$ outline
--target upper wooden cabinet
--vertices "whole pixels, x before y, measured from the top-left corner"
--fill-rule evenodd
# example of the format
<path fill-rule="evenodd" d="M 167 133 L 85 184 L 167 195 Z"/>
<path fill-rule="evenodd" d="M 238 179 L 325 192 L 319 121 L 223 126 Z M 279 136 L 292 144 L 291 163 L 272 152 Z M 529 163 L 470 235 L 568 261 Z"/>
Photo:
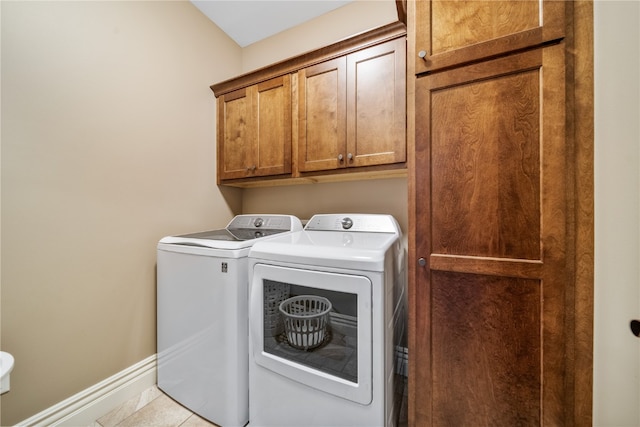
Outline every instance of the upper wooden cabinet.
<path fill-rule="evenodd" d="M 401 23 L 393 23 L 299 56 L 211 86 L 217 98 L 218 183 L 243 186 L 258 185 L 269 180 L 319 178 L 331 175 L 333 180 L 343 172 L 362 171 L 373 176 L 394 176 L 398 170 L 406 170 L 406 27 Z"/>
<path fill-rule="evenodd" d="M 285 75 L 222 95 L 218 99 L 218 138 L 217 156 L 218 164 L 218 181 L 230 179 L 287 174 L 291 172 L 291 80 L 290 75 Z"/>
<path fill-rule="evenodd" d="M 368 48 L 343 57 L 321 63 L 298 71 L 298 171 L 305 172 L 401 163 L 406 161 L 406 49 L 405 39 L 401 38 Z"/>
<path fill-rule="evenodd" d="M 415 20 L 416 30 L 415 51 L 410 52 L 415 62 L 415 70 L 416 74 L 468 63 L 535 46 L 564 37 L 566 25 L 565 18 L 568 6 L 566 1 L 538 0 L 505 1 L 495 0 L 434 0 L 430 1 L 416 0 L 415 5 Z"/>

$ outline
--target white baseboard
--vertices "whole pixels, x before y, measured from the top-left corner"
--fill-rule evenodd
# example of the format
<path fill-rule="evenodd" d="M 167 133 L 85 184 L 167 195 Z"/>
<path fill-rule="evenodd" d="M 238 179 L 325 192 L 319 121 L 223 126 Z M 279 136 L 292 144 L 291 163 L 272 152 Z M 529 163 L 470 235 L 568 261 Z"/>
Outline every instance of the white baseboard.
<path fill-rule="evenodd" d="M 156 384 L 157 374 L 157 358 L 155 354 L 145 359 L 53 406 L 17 424 L 17 426 L 90 426 L 96 420 L 116 407 L 150 387 Z"/>

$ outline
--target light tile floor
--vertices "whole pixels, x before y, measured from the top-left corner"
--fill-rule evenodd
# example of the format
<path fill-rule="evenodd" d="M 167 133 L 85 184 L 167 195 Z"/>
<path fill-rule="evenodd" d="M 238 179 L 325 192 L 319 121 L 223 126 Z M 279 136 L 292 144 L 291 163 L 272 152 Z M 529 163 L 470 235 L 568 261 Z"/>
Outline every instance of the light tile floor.
<path fill-rule="evenodd" d="M 167 396 L 154 385 L 143 392 L 138 396 L 134 397 L 95 421 L 90 427 L 131 427 L 135 426 L 164 427 L 216 427 L 216 425 L 194 414 Z"/>
<path fill-rule="evenodd" d="M 218 426 L 194 414 L 170 398 L 154 385 L 137 396 L 129 400 L 98 419 L 90 427 L 141 427 L 145 426 L 152 427 L 218 427 Z M 400 420 L 399 427 L 407 426 L 406 409 L 406 383 L 398 388 L 403 390 L 403 398 L 399 410 Z"/>

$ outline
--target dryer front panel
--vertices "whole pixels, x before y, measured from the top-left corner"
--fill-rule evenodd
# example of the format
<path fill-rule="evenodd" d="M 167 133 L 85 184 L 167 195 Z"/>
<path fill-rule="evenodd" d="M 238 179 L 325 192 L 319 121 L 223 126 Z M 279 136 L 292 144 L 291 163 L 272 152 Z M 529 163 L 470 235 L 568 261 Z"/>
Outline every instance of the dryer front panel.
<path fill-rule="evenodd" d="M 256 263 L 253 268 L 250 303 L 250 328 L 254 361 L 259 365 L 300 383 L 364 405 L 372 402 L 372 282 L 367 276 L 320 271 Z"/>

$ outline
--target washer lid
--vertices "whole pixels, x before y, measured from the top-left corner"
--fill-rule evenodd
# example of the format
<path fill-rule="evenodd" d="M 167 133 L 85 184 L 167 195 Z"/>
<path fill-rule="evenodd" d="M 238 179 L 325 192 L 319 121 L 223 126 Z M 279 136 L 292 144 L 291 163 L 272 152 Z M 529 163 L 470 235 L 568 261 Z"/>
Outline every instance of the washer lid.
<path fill-rule="evenodd" d="M 168 236 L 161 239 L 159 243 L 194 246 L 221 249 L 239 249 L 250 247 L 257 240 L 291 231 L 302 230 L 301 221 L 296 217 L 289 215 L 238 215 L 232 219 L 226 228 L 174 236 Z"/>
<path fill-rule="evenodd" d="M 261 238 L 278 234 L 285 232 L 290 230 L 272 229 L 227 229 L 223 229 L 200 232 L 177 236 L 175 238 L 190 239 L 219 240 L 220 241 L 243 241 Z"/>

